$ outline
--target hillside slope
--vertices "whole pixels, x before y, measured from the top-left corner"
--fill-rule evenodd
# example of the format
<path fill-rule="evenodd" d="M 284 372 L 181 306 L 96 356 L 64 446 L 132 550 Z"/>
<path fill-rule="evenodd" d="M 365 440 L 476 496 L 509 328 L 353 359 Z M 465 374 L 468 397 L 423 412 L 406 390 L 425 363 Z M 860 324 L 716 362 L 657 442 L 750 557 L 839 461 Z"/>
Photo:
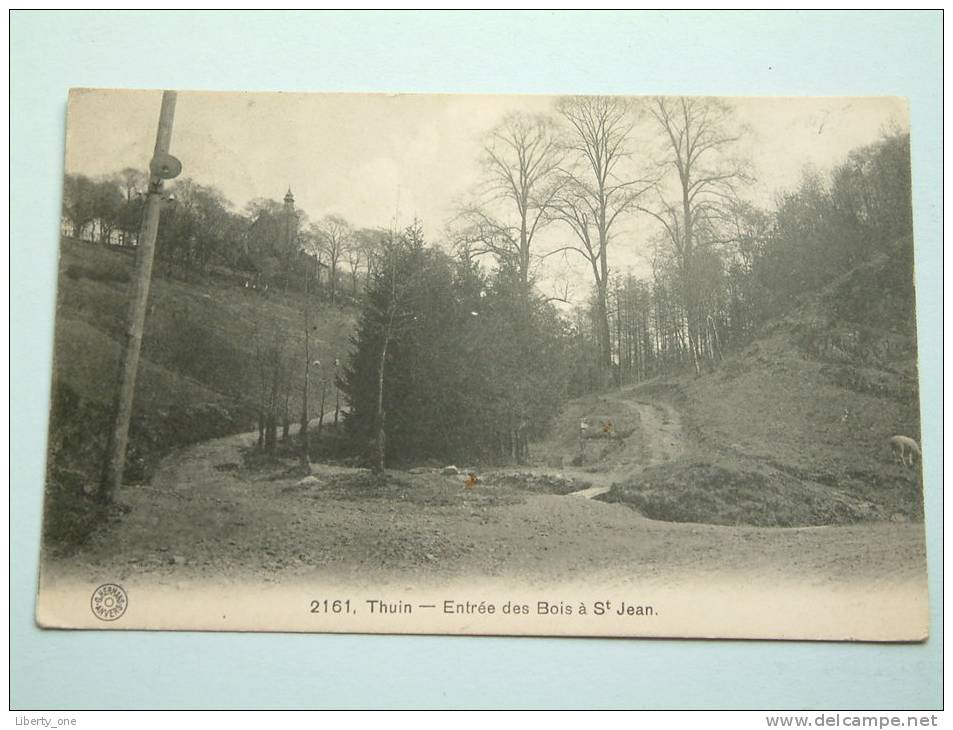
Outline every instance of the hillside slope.
<path fill-rule="evenodd" d="M 165 278 L 162 266 L 154 270 L 135 394 L 126 477 L 129 482 L 146 480 L 160 457 L 174 447 L 253 428 L 261 382 L 261 361 L 257 350 L 276 340 L 283 342 L 291 373 L 290 413 L 300 413 L 299 396 L 303 371 L 303 318 L 300 298 L 278 292 L 259 293 L 225 277 L 189 282 Z M 50 431 L 50 485 L 56 500 L 69 502 L 79 491 L 89 491 L 98 477 L 110 415 L 134 263 L 134 252 L 65 238 L 61 245 L 55 332 L 53 392 Z M 315 303 L 312 315 L 311 357 L 329 363 L 345 356 L 355 314 Z"/>
<path fill-rule="evenodd" d="M 646 514 L 662 519 L 748 524 L 826 524 L 865 521 L 922 519 L 922 492 L 919 469 L 896 464 L 887 441 L 896 433 L 920 440 L 915 325 L 911 269 L 897 265 L 897 256 L 910 245 L 909 240 L 898 242 L 896 256 L 880 255 L 854 269 L 817 292 L 807 294 L 783 317 L 767 325 L 753 341 L 697 378 L 689 374 L 652 380 L 631 390 L 631 397 L 670 404 L 679 410 L 690 446 L 685 459 L 639 473 L 616 488 L 611 498 L 632 503 Z"/>

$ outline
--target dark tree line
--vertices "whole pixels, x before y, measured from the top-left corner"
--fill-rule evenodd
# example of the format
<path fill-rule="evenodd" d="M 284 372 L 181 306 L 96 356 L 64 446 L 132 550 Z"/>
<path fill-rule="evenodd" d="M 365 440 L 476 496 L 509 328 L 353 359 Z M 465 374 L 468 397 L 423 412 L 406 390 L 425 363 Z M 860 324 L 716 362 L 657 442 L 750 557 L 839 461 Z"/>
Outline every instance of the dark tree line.
<path fill-rule="evenodd" d="M 64 182 L 63 217 L 65 226 L 71 236 L 75 238 L 94 240 L 104 243 L 111 243 L 115 240 L 121 245 L 136 245 L 143 212 L 143 201 L 140 191 L 144 189 L 146 181 L 145 174 L 132 168 L 126 168 L 115 175 L 96 181 L 82 175 L 66 175 Z"/>
<path fill-rule="evenodd" d="M 186 178 L 173 182 L 166 191 L 171 195 L 162 212 L 156 248 L 159 274 L 186 279 L 199 279 L 218 274 L 255 290 L 302 291 L 308 283 L 315 298 L 335 304 L 354 303 L 367 279 L 379 237 L 376 231 L 354 230 L 346 220 L 331 213 L 310 224 L 306 213 L 290 201 L 295 217 L 293 237 L 289 233 L 288 200 L 261 198 L 253 200 L 240 212 L 217 188 Z M 143 213 L 146 176 L 131 167 L 95 180 L 83 175 L 65 175 L 62 213 L 64 233 L 74 238 L 123 247 L 136 247 Z"/>
<path fill-rule="evenodd" d="M 797 190 L 779 193 L 773 212 L 735 200 L 693 233 L 690 285 L 687 296 L 684 251 L 672 246 L 668 231 L 658 242 L 651 279 L 622 274 L 612 277 L 607 296 L 611 357 L 616 382 L 627 383 L 688 367 L 714 368 L 726 350 L 749 341 L 761 325 L 791 309 L 802 296 L 816 291 L 864 263 L 883 257 L 890 279 L 879 283 L 883 290 L 857 293 L 856 302 L 885 300 L 904 313 L 896 325 L 899 330 L 912 331 L 913 302 L 912 213 L 910 190 L 909 135 L 895 134 L 853 152 L 826 177 L 807 172 Z M 583 313 L 579 336 L 593 352 L 600 348 L 596 325 L 601 317 L 597 291 Z M 836 303 L 852 321 L 862 322 L 867 314 L 863 304 Z"/>
<path fill-rule="evenodd" d="M 555 310 L 524 285 L 518 270 L 502 269 L 490 275 L 466 259 L 454 258 L 425 242 L 419 224 L 389 235 L 378 257 L 354 341 L 354 351 L 340 382 L 351 406 L 346 423 L 350 437 L 379 469 L 395 460 L 434 459 L 526 460 L 529 438 L 544 431 L 564 401 L 568 377 L 568 326 Z"/>

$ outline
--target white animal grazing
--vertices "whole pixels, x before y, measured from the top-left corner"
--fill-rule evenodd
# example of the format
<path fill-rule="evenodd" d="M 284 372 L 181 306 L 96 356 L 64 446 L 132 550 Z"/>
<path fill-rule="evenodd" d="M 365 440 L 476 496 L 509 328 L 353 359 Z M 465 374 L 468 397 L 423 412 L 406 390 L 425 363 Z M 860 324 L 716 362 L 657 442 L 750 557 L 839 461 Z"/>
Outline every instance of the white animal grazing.
<path fill-rule="evenodd" d="M 920 449 L 916 441 L 908 437 L 900 435 L 894 435 L 889 440 L 890 446 L 894 457 L 898 462 L 905 465 L 912 466 L 914 462 L 914 455 L 918 460 L 921 455 Z"/>

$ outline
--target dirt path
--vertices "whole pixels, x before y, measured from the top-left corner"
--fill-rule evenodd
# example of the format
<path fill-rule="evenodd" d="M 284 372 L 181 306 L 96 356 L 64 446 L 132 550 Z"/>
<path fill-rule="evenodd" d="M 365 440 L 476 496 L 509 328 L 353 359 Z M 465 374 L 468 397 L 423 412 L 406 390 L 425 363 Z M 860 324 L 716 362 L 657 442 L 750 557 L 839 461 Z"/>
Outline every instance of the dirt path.
<path fill-rule="evenodd" d="M 279 582 L 328 579 L 335 576 L 412 585 L 470 576 L 516 579 L 527 586 L 596 579 L 607 584 L 729 572 L 750 572 L 767 581 L 787 577 L 827 586 L 842 581 L 922 578 L 924 556 L 922 523 L 887 523 L 828 528 L 761 528 L 652 521 L 626 506 L 582 498 L 601 494 L 613 481 L 680 455 L 687 448 L 677 413 L 671 407 L 624 398 L 630 422 L 639 422 L 621 446 L 611 445 L 606 462 L 579 468 L 533 467 L 534 474 L 560 474 L 592 485 L 573 496 L 533 493 L 513 484 L 483 482 L 474 490 L 464 489 L 461 476 L 395 473 L 383 488 L 364 485 L 365 470 L 314 464 L 317 484 L 302 485 L 290 462 L 252 473 L 242 467 L 242 450 L 255 443 L 256 433 L 226 437 L 177 451 L 163 461 L 151 485 L 123 488 L 122 497 L 133 509 L 72 556 L 51 560 L 44 573 L 177 584 L 183 581 Z"/>
<path fill-rule="evenodd" d="M 556 468 L 534 466 L 522 471 L 539 475 L 569 477 L 590 485 L 566 496 L 592 499 L 607 493 L 613 484 L 623 479 L 630 478 L 647 466 L 652 466 L 677 459 L 685 450 L 684 437 L 678 412 L 668 404 L 645 402 L 624 394 L 619 396 L 618 402 L 637 414 L 635 432 L 627 436 L 605 470 L 597 471 L 591 468 L 573 467 Z M 513 470 L 500 470 L 504 473 Z"/>
<path fill-rule="evenodd" d="M 637 401 L 641 418 L 640 426 L 642 431 L 643 443 L 648 451 L 647 465 L 655 465 L 678 458 L 685 450 L 684 437 L 678 412 L 671 406 L 667 404 L 655 404 Z"/>

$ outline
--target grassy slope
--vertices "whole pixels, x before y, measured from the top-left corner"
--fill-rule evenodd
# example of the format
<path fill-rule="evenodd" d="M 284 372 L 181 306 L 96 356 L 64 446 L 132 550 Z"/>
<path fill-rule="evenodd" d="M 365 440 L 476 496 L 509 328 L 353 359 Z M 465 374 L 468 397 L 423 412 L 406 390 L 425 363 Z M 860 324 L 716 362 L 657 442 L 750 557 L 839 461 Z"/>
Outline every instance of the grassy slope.
<path fill-rule="evenodd" d="M 291 353 L 299 355 L 303 344 L 301 303 L 291 295 L 271 294 L 264 296 L 230 283 L 188 283 L 161 277 L 157 268 L 152 283 L 135 401 L 137 410 L 214 400 L 238 408 L 245 414 L 251 413 L 258 389 L 256 346 L 259 338 L 266 346 L 276 332 Z M 98 245 L 64 239 L 61 252 L 54 360 L 57 379 L 66 383 L 84 398 L 105 403 L 113 397 L 109 383 L 116 372 L 130 285 L 120 279 L 131 274 L 134 256 L 129 252 L 110 250 Z M 346 353 L 354 315 L 327 309 L 314 313 L 313 356 L 327 362 Z M 295 383 L 300 383 L 300 373 L 295 374 Z"/>
<path fill-rule="evenodd" d="M 141 359 L 136 386 L 127 475 L 132 480 L 147 478 L 157 459 L 175 446 L 253 427 L 259 387 L 258 343 L 283 342 L 292 368 L 291 414 L 300 414 L 299 395 L 303 369 L 303 317 L 299 297 L 277 293 L 260 294 L 224 280 L 189 283 L 164 277 L 158 264 L 153 276 Z M 134 258 L 133 253 L 64 238 L 61 247 L 54 353 L 54 398 L 50 432 L 53 502 L 72 503 L 84 488 L 87 492 L 98 476 L 117 372 Z M 328 363 L 346 354 L 354 314 L 316 305 L 312 318 L 312 357 Z M 312 389 L 312 407 L 318 407 L 319 387 Z"/>
<path fill-rule="evenodd" d="M 644 397 L 671 401 L 682 414 L 692 454 L 676 463 L 648 469 L 637 478 L 617 487 L 612 498 L 634 504 L 648 516 L 685 521 L 771 525 L 825 524 L 890 519 L 922 519 L 922 495 L 918 469 L 908 469 L 894 463 L 887 441 L 895 433 L 919 439 L 915 330 L 912 318 L 912 286 L 901 278 L 898 283 L 893 260 L 882 256 L 862 265 L 819 292 L 806 296 L 784 317 L 766 327 L 752 344 L 728 356 L 716 369 L 697 378 L 690 375 L 649 383 L 635 390 Z"/>

